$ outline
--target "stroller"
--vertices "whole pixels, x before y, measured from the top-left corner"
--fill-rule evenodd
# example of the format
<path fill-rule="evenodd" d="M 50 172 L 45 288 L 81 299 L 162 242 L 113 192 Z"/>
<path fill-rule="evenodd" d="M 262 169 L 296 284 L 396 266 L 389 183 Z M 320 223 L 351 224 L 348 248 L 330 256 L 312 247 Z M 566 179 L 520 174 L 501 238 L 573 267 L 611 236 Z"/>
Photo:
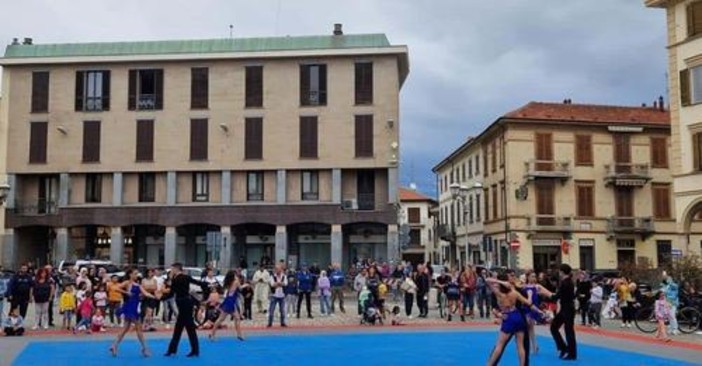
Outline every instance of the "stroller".
<path fill-rule="evenodd" d="M 375 325 L 376 323 L 383 324 L 381 309 L 377 308 L 375 298 L 371 292 L 365 287 L 361 292 L 359 296 L 359 304 L 362 311 L 362 316 L 360 322 L 361 325 L 367 324 L 368 325 Z"/>

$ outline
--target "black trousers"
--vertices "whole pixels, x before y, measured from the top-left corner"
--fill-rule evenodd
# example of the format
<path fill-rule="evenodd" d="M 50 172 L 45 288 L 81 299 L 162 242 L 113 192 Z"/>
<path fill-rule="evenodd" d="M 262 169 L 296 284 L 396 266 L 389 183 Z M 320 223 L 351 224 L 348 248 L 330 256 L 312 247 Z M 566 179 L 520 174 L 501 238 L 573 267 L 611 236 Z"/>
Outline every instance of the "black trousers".
<path fill-rule="evenodd" d="M 426 294 L 417 293 L 417 305 L 419 309 L 420 313 L 420 316 L 424 316 L 428 315 L 428 304 L 426 299 L 425 298 Z"/>
<path fill-rule="evenodd" d="M 301 309 L 301 305 L 303 300 L 303 296 L 305 299 L 306 307 L 308 316 L 311 316 L 311 292 L 307 291 L 303 292 L 298 292 L 297 315 L 298 319 L 300 317 Z"/>
<path fill-rule="evenodd" d="M 48 322 L 50 327 L 53 327 L 54 325 L 54 303 L 55 299 L 53 298 L 52 297 L 49 301 L 48 306 Z"/>
<path fill-rule="evenodd" d="M 406 293 L 404 294 L 405 306 L 405 312 L 407 317 L 411 316 L 414 300 L 414 294 L 410 293 Z"/>
<path fill-rule="evenodd" d="M 6 336 L 22 336 L 24 333 L 24 328 L 20 328 L 16 330 L 13 328 L 9 327 L 5 327 L 4 330 L 4 332 Z"/>
<path fill-rule="evenodd" d="M 191 353 L 195 354 L 199 354 L 199 344 L 195 324 L 193 319 L 194 305 L 190 298 L 180 298 L 175 300 L 178 308 L 178 315 L 171 340 L 168 349 L 168 353 L 177 353 L 177 350 L 184 327 L 187 332 L 191 349 Z"/>
<path fill-rule="evenodd" d="M 10 303 L 10 310 L 11 310 L 15 308 L 19 308 L 20 315 L 21 315 L 23 319 L 26 319 L 27 312 L 29 303 L 29 299 L 19 298 L 13 297 L 12 301 Z"/>
<path fill-rule="evenodd" d="M 575 313 L 575 309 L 569 308 L 565 308 L 558 312 L 553 321 L 550 327 L 551 334 L 556 344 L 557 349 L 562 352 L 567 352 L 570 357 L 575 358 L 577 357 L 577 351 L 576 338 L 574 329 Z M 561 326 L 564 326 L 565 336 L 565 343 L 560 333 Z"/>
<path fill-rule="evenodd" d="M 244 312 L 243 316 L 245 319 L 252 320 L 252 298 L 245 298 L 244 301 Z"/>

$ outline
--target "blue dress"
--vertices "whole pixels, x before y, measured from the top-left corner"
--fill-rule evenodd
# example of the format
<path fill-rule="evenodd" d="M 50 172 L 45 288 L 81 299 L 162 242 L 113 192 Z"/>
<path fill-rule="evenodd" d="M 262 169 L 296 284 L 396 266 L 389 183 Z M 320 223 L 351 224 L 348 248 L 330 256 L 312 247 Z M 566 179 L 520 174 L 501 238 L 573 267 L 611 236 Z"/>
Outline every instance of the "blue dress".
<path fill-rule="evenodd" d="M 238 287 L 235 291 L 228 290 L 228 291 L 220 307 L 221 311 L 227 314 L 233 314 L 239 309 L 238 305 L 239 293 Z"/>
<path fill-rule="evenodd" d="M 540 301 L 537 285 L 530 284 L 525 286 L 524 287 L 525 297 L 532 302 L 531 303 L 537 307 L 539 307 Z M 531 319 L 537 323 L 541 323 L 544 322 L 543 316 L 539 313 L 532 309 L 529 309 L 526 314 Z"/>
<path fill-rule="evenodd" d="M 129 295 L 123 305 L 121 313 L 124 317 L 125 321 L 130 321 L 134 322 L 140 320 L 139 309 L 139 304 L 141 292 L 140 286 L 137 284 L 132 284 L 129 290 Z"/>
<path fill-rule="evenodd" d="M 501 331 L 508 334 L 514 334 L 520 332 L 525 332 L 527 328 L 524 316 L 515 308 L 510 308 L 512 309 L 502 311 L 502 318 Z"/>

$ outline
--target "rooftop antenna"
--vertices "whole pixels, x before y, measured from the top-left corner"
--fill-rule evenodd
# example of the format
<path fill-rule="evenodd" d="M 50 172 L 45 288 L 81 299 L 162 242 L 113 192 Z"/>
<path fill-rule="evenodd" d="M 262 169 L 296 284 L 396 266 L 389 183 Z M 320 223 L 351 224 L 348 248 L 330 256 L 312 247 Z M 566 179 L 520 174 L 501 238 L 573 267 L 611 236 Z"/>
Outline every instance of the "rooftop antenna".
<path fill-rule="evenodd" d="M 229 36 L 231 40 L 233 37 L 233 26 L 231 23 L 229 26 Z"/>

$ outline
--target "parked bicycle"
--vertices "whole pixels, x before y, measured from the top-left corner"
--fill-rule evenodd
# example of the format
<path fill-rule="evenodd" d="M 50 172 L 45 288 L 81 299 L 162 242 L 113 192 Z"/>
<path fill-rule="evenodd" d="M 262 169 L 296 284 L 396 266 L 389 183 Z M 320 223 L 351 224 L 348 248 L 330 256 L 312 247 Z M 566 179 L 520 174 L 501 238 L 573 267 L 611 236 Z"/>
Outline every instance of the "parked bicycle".
<path fill-rule="evenodd" d="M 702 318 L 702 314 L 700 310 L 702 306 L 702 302 L 691 300 L 682 302 L 676 313 L 676 317 L 678 324 L 678 330 L 684 334 L 690 334 L 695 332 L 700 329 Z M 644 333 L 654 333 L 657 328 L 657 321 L 655 317 L 655 312 L 654 305 L 650 304 L 642 307 L 635 312 L 635 323 L 637 328 Z"/>

